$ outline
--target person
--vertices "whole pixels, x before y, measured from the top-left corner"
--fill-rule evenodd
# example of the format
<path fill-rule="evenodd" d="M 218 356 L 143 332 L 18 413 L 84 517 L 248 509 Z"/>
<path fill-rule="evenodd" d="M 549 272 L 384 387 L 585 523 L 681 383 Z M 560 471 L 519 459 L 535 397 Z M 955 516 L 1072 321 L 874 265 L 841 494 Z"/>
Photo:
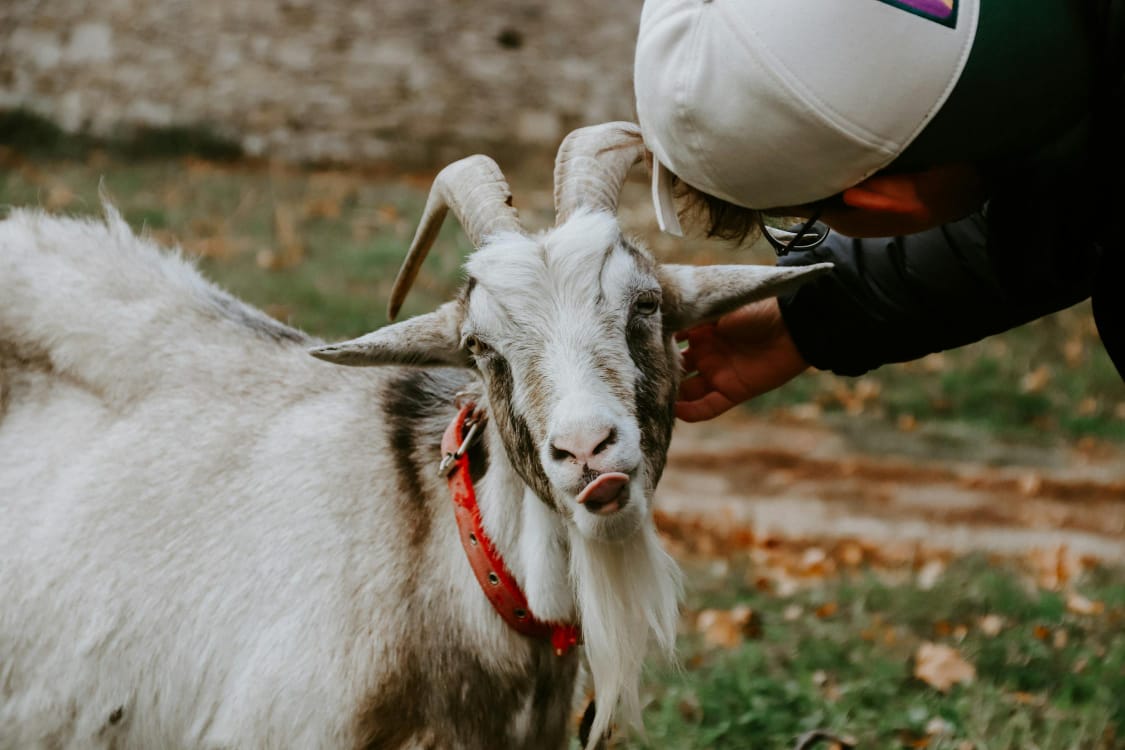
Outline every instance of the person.
<path fill-rule="evenodd" d="M 684 333 L 686 370 L 676 414 L 687 421 L 709 419 L 814 367 L 851 377 L 888 363 L 905 361 L 972 342 L 1091 298 L 1100 337 L 1120 373 L 1125 371 L 1125 261 L 1121 223 L 1125 115 L 1123 111 L 1125 0 L 645 0 L 638 37 L 634 68 L 637 117 L 653 163 L 653 194 L 662 227 L 675 232 L 680 215 L 699 213 L 710 235 L 743 240 L 761 224 L 761 215 L 819 217 L 831 230 L 779 258 L 782 265 L 833 261 L 834 270 L 788 296 L 756 303 Z"/>

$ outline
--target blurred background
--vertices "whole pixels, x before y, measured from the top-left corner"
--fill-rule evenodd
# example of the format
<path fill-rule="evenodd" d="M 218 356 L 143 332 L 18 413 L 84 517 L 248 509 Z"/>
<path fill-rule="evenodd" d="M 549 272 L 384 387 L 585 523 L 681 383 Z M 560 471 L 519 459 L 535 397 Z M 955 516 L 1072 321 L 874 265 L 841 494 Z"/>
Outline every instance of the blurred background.
<path fill-rule="evenodd" d="M 853 379 L 813 373 L 711 423 L 678 426 L 668 470 L 658 493 L 658 520 L 667 543 L 689 573 L 678 670 L 655 663 L 648 678 L 647 737 L 620 734 L 613 746 L 665 748 L 788 748 L 802 731 L 823 726 L 868 748 L 1122 748 L 1125 742 L 1125 389 L 1101 348 L 1086 304 L 1001 336 Z M 207 275 L 275 317 L 331 340 L 381 326 L 389 289 L 436 169 L 471 152 L 494 156 L 511 180 L 517 206 L 532 229 L 552 223 L 551 159 L 560 139 L 574 127 L 633 116 L 632 53 L 641 2 L 453 0 L 3 0 L 0 4 L 0 205 L 97 215 L 105 195 L 137 230 L 197 258 Z M 622 202 L 621 223 L 665 261 L 771 263 L 769 249 L 666 237 L 656 233 L 643 170 L 636 169 Z M 407 314 L 425 311 L 454 294 L 468 242 L 451 222 L 407 303 Z"/>

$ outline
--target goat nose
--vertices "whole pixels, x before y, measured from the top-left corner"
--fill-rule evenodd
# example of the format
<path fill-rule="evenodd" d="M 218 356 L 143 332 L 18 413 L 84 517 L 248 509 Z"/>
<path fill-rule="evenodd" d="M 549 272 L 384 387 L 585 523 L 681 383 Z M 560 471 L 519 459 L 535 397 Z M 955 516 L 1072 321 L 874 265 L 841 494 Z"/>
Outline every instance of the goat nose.
<path fill-rule="evenodd" d="M 580 465 L 585 465 L 616 442 L 617 438 L 617 430 L 613 427 L 599 427 L 590 429 L 579 429 L 563 434 L 556 434 L 550 441 L 551 455 L 556 462 L 573 461 Z"/>

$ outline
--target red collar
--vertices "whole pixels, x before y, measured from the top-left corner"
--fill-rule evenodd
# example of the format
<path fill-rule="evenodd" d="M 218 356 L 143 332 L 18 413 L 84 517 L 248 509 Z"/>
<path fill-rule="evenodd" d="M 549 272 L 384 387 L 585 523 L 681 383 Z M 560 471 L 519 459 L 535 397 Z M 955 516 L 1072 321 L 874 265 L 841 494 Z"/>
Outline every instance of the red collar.
<path fill-rule="evenodd" d="M 446 474 L 452 497 L 461 540 L 471 566 L 484 593 L 502 619 L 513 629 L 525 636 L 541 639 L 550 639 L 557 655 L 562 656 L 578 643 L 580 631 L 578 626 L 571 624 L 558 624 L 541 621 L 531 613 L 525 596 L 484 530 L 471 478 L 468 448 L 476 436 L 480 423 L 469 419 L 476 407 L 471 403 L 462 407 L 443 435 L 441 448 L 443 456 L 441 470 Z"/>

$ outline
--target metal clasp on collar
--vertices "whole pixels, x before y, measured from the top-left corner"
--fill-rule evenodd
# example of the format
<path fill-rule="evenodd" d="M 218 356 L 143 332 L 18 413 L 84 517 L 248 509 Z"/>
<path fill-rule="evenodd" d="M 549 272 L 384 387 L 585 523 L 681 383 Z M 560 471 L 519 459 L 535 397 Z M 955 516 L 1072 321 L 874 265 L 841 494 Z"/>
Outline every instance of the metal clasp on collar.
<path fill-rule="evenodd" d="M 463 424 L 467 429 L 461 442 L 455 452 L 444 454 L 439 464 L 438 471 L 440 476 L 448 476 L 452 471 L 457 460 L 464 456 L 467 451 L 479 436 L 480 430 L 483 425 L 483 418 L 474 414 Z"/>

